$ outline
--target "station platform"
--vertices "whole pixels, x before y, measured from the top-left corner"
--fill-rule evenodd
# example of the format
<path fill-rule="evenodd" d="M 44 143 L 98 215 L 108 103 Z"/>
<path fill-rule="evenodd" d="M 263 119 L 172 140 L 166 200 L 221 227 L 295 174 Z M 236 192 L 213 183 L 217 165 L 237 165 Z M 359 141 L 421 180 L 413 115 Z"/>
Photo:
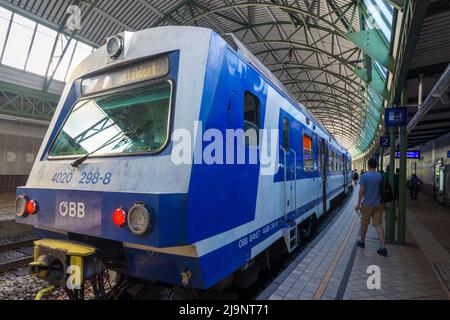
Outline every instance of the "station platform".
<path fill-rule="evenodd" d="M 1 192 L 0 195 L 0 222 L 3 221 L 7 221 L 14 220 L 15 218 L 15 213 L 14 215 L 15 210 L 14 206 L 16 197 L 15 193 L 11 192 Z"/>
<path fill-rule="evenodd" d="M 295 260 L 287 269 L 276 278 L 274 282 L 261 293 L 257 300 L 427 300 L 448 300 L 450 296 L 450 264 L 449 245 L 450 209 L 441 207 L 435 202 L 424 198 L 417 202 L 410 202 L 407 214 L 407 245 L 387 244 L 389 257 L 385 258 L 377 254 L 379 246 L 377 235 L 374 228 L 370 226 L 366 241 L 366 249 L 356 248 L 356 243 L 359 237 L 360 219 L 354 209 L 356 205 L 358 189 L 356 189 L 336 220 L 303 252 Z M 376 267 L 380 272 L 380 287 L 369 289 L 368 282 Z M 369 282 L 373 285 L 373 277 Z"/>

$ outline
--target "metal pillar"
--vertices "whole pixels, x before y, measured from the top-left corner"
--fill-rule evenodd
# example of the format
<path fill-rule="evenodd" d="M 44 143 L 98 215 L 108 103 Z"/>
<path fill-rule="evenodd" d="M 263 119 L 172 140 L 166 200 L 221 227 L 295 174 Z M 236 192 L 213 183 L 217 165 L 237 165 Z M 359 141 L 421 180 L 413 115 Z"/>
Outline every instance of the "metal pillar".
<path fill-rule="evenodd" d="M 407 167 L 407 160 L 406 156 L 407 150 L 407 127 L 400 127 L 400 166 L 399 189 L 399 203 L 398 226 L 398 244 L 405 244 L 406 240 L 406 193 L 407 179 L 406 175 Z M 402 104 L 405 105 L 407 101 L 407 90 L 405 87 L 402 97 Z"/>
<path fill-rule="evenodd" d="M 390 128 L 390 152 L 389 173 L 388 171 L 389 177 L 389 181 L 393 189 L 395 184 L 395 179 L 394 175 L 395 171 L 395 157 L 396 141 L 395 128 Z M 391 202 L 393 203 L 388 204 L 387 216 L 386 231 L 386 241 L 391 242 L 395 242 L 395 202 Z"/>
<path fill-rule="evenodd" d="M 384 165 L 384 147 L 381 147 L 380 150 L 380 163 L 379 168 L 380 166 L 380 171 L 384 171 L 385 170 Z"/>

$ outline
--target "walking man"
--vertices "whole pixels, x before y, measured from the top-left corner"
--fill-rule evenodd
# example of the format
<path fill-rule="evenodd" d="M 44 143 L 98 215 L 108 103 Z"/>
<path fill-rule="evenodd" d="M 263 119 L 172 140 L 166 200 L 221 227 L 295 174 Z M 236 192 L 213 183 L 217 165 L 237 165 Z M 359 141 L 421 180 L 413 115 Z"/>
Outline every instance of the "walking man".
<path fill-rule="evenodd" d="M 417 200 L 418 198 L 418 191 L 419 193 L 420 186 L 422 183 L 422 181 L 418 178 L 416 174 L 413 174 L 411 178 L 410 184 L 411 198 L 413 200 Z"/>
<path fill-rule="evenodd" d="M 375 228 L 379 236 L 380 248 L 377 253 L 387 258 L 388 254 L 385 245 L 385 233 L 382 222 L 383 214 L 385 205 L 382 202 L 381 193 L 383 177 L 378 173 L 376 172 L 377 162 L 375 159 L 371 159 L 368 163 L 369 171 L 360 177 L 360 189 L 358 201 L 356 208 L 356 211 L 360 211 L 362 215 L 361 221 L 360 240 L 357 244 L 358 247 L 365 248 L 365 240 L 370 222 L 372 219 L 372 224 Z"/>
<path fill-rule="evenodd" d="M 357 171 L 358 170 L 354 170 L 353 175 L 353 182 L 354 186 L 357 186 L 359 179 L 359 175 Z"/>

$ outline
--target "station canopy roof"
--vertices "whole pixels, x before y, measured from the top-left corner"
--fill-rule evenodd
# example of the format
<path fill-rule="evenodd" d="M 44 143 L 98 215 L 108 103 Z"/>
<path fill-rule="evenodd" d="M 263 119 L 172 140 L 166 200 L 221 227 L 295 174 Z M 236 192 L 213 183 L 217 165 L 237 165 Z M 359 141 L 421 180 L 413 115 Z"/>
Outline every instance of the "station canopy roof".
<path fill-rule="evenodd" d="M 394 12 L 393 1 L 377 0 L 254 0 L 250 1 L 232 0 L 127 0 L 100 0 L 80 1 L 58 0 L 0 0 L 0 63 L 44 76 L 51 81 L 56 80 L 64 81 L 74 66 L 95 48 L 105 43 L 107 38 L 124 30 L 133 31 L 164 25 L 191 25 L 212 28 L 220 34 L 233 33 L 269 68 L 288 89 L 355 156 L 363 155 L 382 129 L 382 116 L 385 100 L 389 98 L 386 82 L 387 75 L 394 63 L 390 55 Z M 68 7 L 76 4 L 81 10 L 81 29 L 73 31 L 67 29 Z"/>

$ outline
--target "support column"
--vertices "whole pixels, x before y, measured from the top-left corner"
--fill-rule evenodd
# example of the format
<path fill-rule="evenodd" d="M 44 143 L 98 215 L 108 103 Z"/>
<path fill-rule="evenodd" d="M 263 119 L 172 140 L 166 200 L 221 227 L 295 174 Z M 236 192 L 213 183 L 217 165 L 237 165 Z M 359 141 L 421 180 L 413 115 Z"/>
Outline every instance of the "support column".
<path fill-rule="evenodd" d="M 384 171 L 385 167 L 384 169 L 384 147 L 381 147 L 380 150 L 380 171 Z"/>
<path fill-rule="evenodd" d="M 395 201 L 388 204 L 387 216 L 386 231 L 386 241 L 391 242 L 395 242 Z M 394 175 L 395 171 L 395 157 L 396 141 L 395 128 L 390 128 L 390 155 L 389 170 L 388 175 L 389 173 L 389 181 L 393 189 L 395 184 L 395 179 Z"/>
<path fill-rule="evenodd" d="M 398 244 L 405 244 L 406 240 L 406 194 L 407 176 L 406 178 L 407 170 L 407 160 L 406 156 L 407 150 L 407 127 L 400 127 L 400 166 L 399 189 L 399 198 L 398 231 Z M 407 89 L 405 88 L 403 92 L 402 99 L 402 104 L 405 105 L 407 104 Z"/>

